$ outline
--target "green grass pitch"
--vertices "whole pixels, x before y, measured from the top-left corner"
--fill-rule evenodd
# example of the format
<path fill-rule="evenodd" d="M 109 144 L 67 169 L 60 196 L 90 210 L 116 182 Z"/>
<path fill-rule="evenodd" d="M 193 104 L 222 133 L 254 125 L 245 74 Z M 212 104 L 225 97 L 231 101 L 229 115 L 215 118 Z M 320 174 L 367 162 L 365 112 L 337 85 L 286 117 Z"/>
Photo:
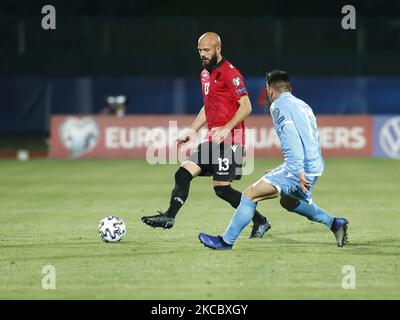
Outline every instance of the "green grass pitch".
<path fill-rule="evenodd" d="M 325 172 L 314 191 L 314 201 L 333 214 L 350 219 L 349 237 L 350 243 L 347 248 L 338 248 L 332 233 L 323 226 L 282 210 L 277 199 L 260 202 L 258 209 L 269 217 L 273 227 L 263 239 L 248 239 L 251 224 L 244 232 L 232 251 L 223 252 L 210 250 L 202 246 L 196 237 L 199 231 L 214 234 L 223 233 L 235 210 L 214 195 L 211 178 L 196 178 L 192 183 L 189 198 L 177 218 L 175 226 L 171 230 L 153 229 L 143 224 L 140 219 L 142 215 L 155 213 L 157 209 L 167 209 L 176 165 L 151 166 L 142 160 L 101 160 L 67 161 L 35 160 L 21 162 L 4 160 L 0 162 L 0 299 L 400 299 L 400 162 L 392 160 L 348 159 L 327 159 Z M 97 232 L 98 222 L 107 215 L 119 215 L 127 224 L 127 235 L 121 243 L 108 244 L 101 241 Z M 234 184 L 241 190 L 261 177 L 263 170 L 279 165 L 281 159 L 257 159 L 253 174 Z M 46 265 L 53 265 L 56 271 L 56 289 L 42 289 L 42 267 Z M 356 273 L 356 289 L 342 289 L 342 268 L 346 265 L 354 266 Z"/>

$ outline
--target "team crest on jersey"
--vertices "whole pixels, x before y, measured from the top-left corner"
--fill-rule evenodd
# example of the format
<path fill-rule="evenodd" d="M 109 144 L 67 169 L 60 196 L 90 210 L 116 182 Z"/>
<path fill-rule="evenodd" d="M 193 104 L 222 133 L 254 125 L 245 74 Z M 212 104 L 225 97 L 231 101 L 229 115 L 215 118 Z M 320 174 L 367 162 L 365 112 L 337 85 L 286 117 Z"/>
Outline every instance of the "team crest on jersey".
<path fill-rule="evenodd" d="M 208 81 L 210 77 L 210 75 L 207 71 L 203 71 L 201 75 L 202 80 L 204 81 Z"/>
<path fill-rule="evenodd" d="M 232 79 L 232 83 L 236 86 L 239 86 L 241 82 L 240 77 L 237 77 Z"/>
<path fill-rule="evenodd" d="M 279 116 L 280 112 L 278 108 L 276 108 L 275 110 L 274 108 L 273 115 L 275 120 L 277 120 Z"/>

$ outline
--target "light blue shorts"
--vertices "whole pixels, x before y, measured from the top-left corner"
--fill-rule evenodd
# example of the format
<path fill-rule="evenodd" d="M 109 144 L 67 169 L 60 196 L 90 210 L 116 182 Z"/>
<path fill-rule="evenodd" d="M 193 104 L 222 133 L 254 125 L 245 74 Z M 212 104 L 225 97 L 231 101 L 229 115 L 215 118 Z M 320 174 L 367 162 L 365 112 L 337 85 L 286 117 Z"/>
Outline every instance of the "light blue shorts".
<path fill-rule="evenodd" d="M 319 176 L 306 175 L 306 179 L 311 182 L 311 186 L 305 194 L 301 188 L 298 178 L 291 173 L 281 165 L 276 168 L 262 177 L 264 181 L 274 186 L 282 196 L 289 196 L 297 199 L 306 201 L 311 204 L 312 202 L 312 190 L 314 186 L 318 180 Z"/>

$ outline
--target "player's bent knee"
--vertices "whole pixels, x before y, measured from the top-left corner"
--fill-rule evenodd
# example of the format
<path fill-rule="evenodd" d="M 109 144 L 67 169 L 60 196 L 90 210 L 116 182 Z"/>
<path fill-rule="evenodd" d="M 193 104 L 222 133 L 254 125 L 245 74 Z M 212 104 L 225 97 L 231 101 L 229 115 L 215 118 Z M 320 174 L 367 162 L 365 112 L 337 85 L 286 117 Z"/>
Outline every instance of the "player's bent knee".
<path fill-rule="evenodd" d="M 221 181 L 213 180 L 213 186 L 216 187 L 220 186 L 224 187 L 228 187 L 231 186 L 232 182 L 232 180 L 225 181 Z"/>
<path fill-rule="evenodd" d="M 285 197 L 281 197 L 280 202 L 281 206 L 287 210 L 291 212 L 299 205 L 300 201 L 298 199 L 290 198 L 292 197 L 287 197 L 283 196 Z"/>
<path fill-rule="evenodd" d="M 224 199 L 224 197 L 226 193 L 226 188 L 223 186 L 214 186 L 214 190 L 216 195 L 220 198 Z"/>
<path fill-rule="evenodd" d="M 183 167 L 179 167 L 175 174 L 175 182 L 176 180 L 177 184 L 181 184 L 190 183 L 193 177 L 190 171 Z"/>
<path fill-rule="evenodd" d="M 213 187 L 216 195 L 220 198 L 225 199 L 232 193 L 232 189 L 230 185 L 217 185 Z"/>
<path fill-rule="evenodd" d="M 198 176 L 201 172 L 201 168 L 195 163 L 189 160 L 185 160 L 181 165 L 180 168 L 184 168 L 186 170 L 194 177 Z"/>
<path fill-rule="evenodd" d="M 238 191 L 234 189 L 229 185 L 225 186 L 214 186 L 214 190 L 216 195 L 220 198 L 226 201 L 231 204 L 232 207 L 236 208 L 239 206 L 241 198 L 241 193 Z"/>
<path fill-rule="evenodd" d="M 251 200 L 255 200 L 252 198 L 256 198 L 255 197 L 253 190 L 253 186 L 251 186 L 247 188 L 243 193 L 243 195 L 247 198 Z"/>

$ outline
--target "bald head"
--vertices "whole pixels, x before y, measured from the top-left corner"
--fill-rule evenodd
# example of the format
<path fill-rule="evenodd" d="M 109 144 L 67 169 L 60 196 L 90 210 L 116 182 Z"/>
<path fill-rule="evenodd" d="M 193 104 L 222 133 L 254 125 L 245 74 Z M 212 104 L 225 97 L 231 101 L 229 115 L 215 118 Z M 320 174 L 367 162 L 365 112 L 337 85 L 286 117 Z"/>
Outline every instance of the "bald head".
<path fill-rule="evenodd" d="M 214 47 L 221 46 L 221 41 L 220 36 L 216 33 L 212 32 L 208 32 L 206 33 L 205 33 L 201 36 L 200 37 L 198 41 L 198 44 L 214 46 Z"/>
<path fill-rule="evenodd" d="M 204 68 L 210 69 L 216 64 L 222 60 L 221 49 L 221 40 L 218 34 L 211 32 L 207 32 L 200 37 L 198 41 L 198 49 L 202 63 Z"/>

